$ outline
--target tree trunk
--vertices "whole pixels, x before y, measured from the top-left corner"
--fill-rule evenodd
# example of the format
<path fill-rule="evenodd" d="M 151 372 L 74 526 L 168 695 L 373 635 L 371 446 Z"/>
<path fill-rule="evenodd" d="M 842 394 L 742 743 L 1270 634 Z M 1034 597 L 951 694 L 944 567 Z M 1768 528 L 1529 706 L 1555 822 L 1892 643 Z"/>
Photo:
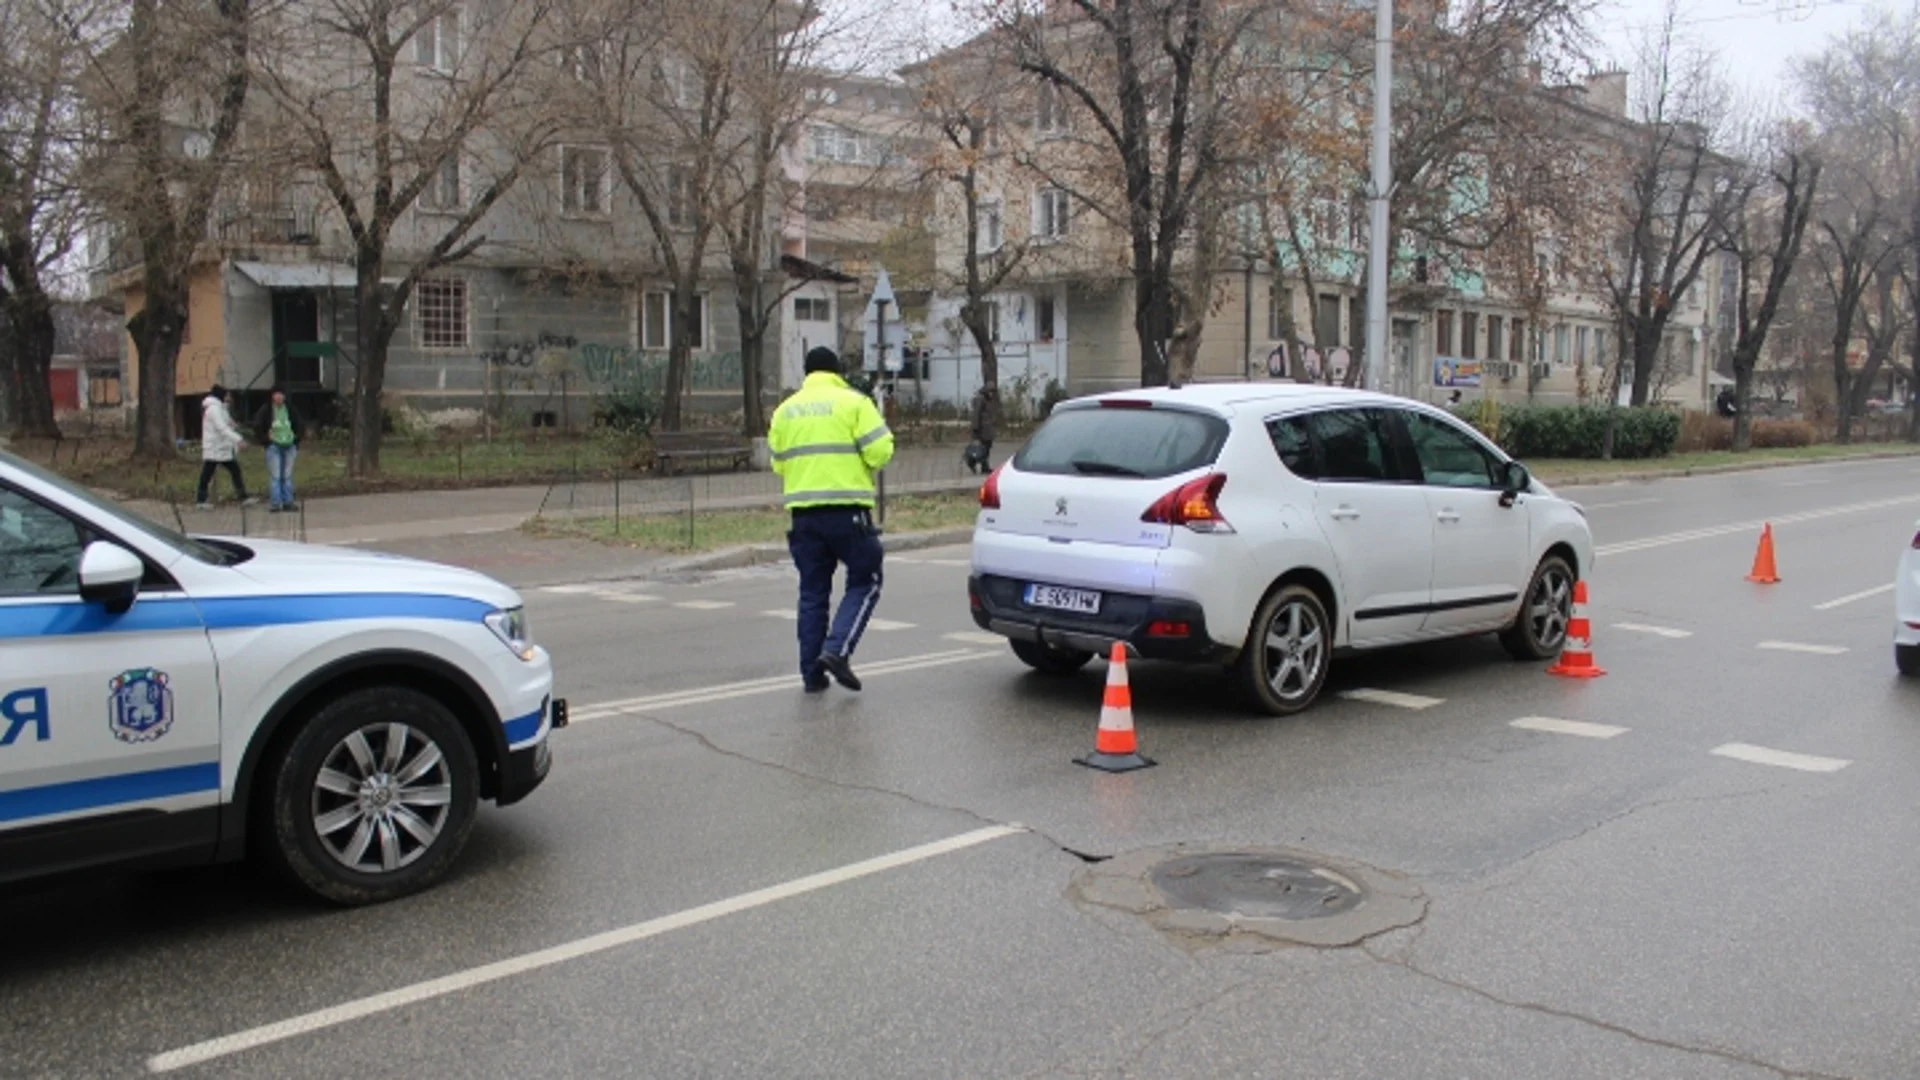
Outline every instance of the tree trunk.
<path fill-rule="evenodd" d="M 692 331 L 699 314 L 699 298 L 697 294 L 697 261 L 674 280 L 670 301 L 673 311 L 670 327 L 669 354 L 661 401 L 660 430 L 675 432 L 682 430 L 684 423 L 684 407 L 688 393 L 692 344 Z"/>
<path fill-rule="evenodd" d="M 177 433 L 174 421 L 177 390 L 177 363 L 185 322 L 187 284 L 162 269 L 170 254 L 148 250 L 144 278 L 145 294 L 142 309 L 127 322 L 138 359 L 137 410 L 134 457 L 149 460 L 174 457 Z"/>
<path fill-rule="evenodd" d="M 999 386 L 997 350 L 988 321 L 988 308 L 984 300 L 970 299 L 961 308 L 960 317 L 963 324 L 969 331 L 980 353 L 980 369 L 983 386 Z M 995 409 L 999 405 L 996 398 Z"/>
<path fill-rule="evenodd" d="M 1755 358 L 1736 356 L 1734 362 L 1734 391 L 1737 408 L 1734 417 L 1732 451 L 1744 453 L 1751 449 L 1751 400 Z"/>
<path fill-rule="evenodd" d="M 1135 326 L 1139 341 L 1141 361 L 1141 386 L 1146 387 L 1167 385 L 1169 374 L 1167 345 L 1172 333 L 1172 299 L 1169 281 L 1149 269 L 1135 276 Z"/>
<path fill-rule="evenodd" d="M 384 376 L 390 343 L 397 328 L 397 320 L 388 313 L 380 292 L 384 268 L 384 252 L 379 247 L 363 247 L 356 259 L 357 280 L 355 294 L 357 363 L 352 408 L 352 423 L 349 447 L 349 474 L 357 478 L 378 475 L 384 427 Z"/>
<path fill-rule="evenodd" d="M 13 431 L 22 438 L 59 438 L 51 391 L 50 375 L 56 332 L 50 300 L 36 282 L 10 295 L 7 305 L 7 331 L 12 357 L 12 379 Z"/>
<path fill-rule="evenodd" d="M 1633 366 L 1629 403 L 1636 407 L 1648 404 L 1654 371 L 1659 358 L 1660 341 L 1665 321 L 1656 317 L 1646 317 L 1636 323 L 1632 355 Z M 1607 403 L 1610 407 L 1617 402 L 1617 388 Z"/>
<path fill-rule="evenodd" d="M 741 335 L 740 347 L 744 436 L 751 438 L 766 436 L 768 421 L 763 390 L 765 341 L 769 321 L 765 315 L 757 268 L 751 273 L 746 273 L 739 267 L 735 269 L 735 295 Z"/>

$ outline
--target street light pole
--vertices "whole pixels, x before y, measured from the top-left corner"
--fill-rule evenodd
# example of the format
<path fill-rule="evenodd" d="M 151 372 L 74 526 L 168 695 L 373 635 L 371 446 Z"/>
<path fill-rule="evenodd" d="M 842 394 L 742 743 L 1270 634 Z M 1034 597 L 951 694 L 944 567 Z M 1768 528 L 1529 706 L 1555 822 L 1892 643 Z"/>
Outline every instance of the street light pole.
<path fill-rule="evenodd" d="M 1389 242 L 1390 155 L 1393 9 L 1392 0 L 1376 0 L 1374 97 L 1371 163 L 1369 261 L 1365 358 L 1365 388 L 1377 391 L 1387 389 Z"/>

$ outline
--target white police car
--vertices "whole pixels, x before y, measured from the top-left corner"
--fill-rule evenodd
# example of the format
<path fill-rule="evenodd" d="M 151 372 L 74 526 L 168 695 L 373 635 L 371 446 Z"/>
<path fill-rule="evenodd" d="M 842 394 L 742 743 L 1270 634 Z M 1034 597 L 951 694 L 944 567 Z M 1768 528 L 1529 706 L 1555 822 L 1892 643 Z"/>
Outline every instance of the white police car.
<path fill-rule="evenodd" d="M 445 873 L 467 840 L 480 798 L 506 805 L 526 796 L 550 770 L 549 731 L 566 723 L 566 703 L 553 698 L 550 657 L 529 641 L 518 595 L 480 574 L 423 562 L 284 542 L 190 538 L 141 519 L 9 454 L 0 453 L 0 883 L 101 864 L 177 864 L 238 858 L 250 849 L 273 861 L 296 884 L 326 900 L 349 904 L 386 900 L 423 888 Z"/>

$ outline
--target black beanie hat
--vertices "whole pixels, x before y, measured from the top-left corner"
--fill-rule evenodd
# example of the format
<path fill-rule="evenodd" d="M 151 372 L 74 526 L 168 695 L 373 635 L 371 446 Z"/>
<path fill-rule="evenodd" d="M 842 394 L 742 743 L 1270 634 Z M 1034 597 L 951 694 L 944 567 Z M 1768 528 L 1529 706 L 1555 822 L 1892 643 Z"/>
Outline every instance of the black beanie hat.
<path fill-rule="evenodd" d="M 833 350 L 823 346 L 810 349 L 804 358 L 804 371 L 808 374 L 823 372 L 841 373 L 840 359 Z"/>

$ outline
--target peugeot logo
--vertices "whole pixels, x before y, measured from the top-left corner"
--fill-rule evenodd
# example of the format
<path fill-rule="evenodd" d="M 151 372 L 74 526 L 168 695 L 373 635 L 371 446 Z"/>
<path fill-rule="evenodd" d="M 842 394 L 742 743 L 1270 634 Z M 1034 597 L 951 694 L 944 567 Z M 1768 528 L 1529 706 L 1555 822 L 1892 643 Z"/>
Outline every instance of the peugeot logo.
<path fill-rule="evenodd" d="M 1057 515 L 1064 517 L 1068 512 L 1068 501 L 1064 498 L 1057 498 L 1055 505 Z"/>

